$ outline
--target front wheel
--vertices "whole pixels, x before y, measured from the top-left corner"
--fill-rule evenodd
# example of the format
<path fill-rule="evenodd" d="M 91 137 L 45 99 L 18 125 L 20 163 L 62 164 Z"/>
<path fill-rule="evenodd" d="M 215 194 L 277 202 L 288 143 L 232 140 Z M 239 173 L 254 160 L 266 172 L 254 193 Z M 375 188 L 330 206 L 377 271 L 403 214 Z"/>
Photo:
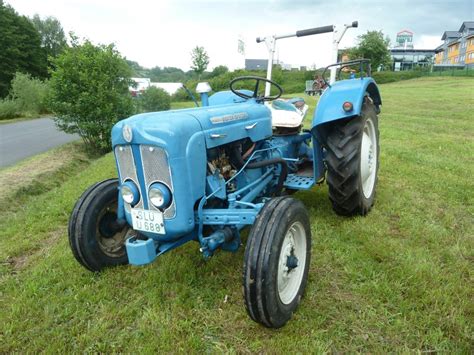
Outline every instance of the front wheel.
<path fill-rule="evenodd" d="M 273 199 L 264 206 L 250 232 L 245 252 L 243 275 L 243 284 L 245 304 L 248 314 L 253 320 L 270 328 L 280 328 L 289 320 L 299 304 L 307 282 L 311 249 L 311 232 L 308 214 L 303 204 L 297 200 L 286 196 Z"/>
<path fill-rule="evenodd" d="M 347 216 L 358 215 L 367 215 L 374 203 L 378 178 L 379 160 L 379 141 L 378 118 L 374 104 L 367 97 L 360 115 L 352 118 L 329 123 L 325 128 L 326 141 L 325 146 L 326 150 L 327 180 L 329 187 L 329 197 L 332 203 L 334 211 L 338 214 Z"/>
<path fill-rule="evenodd" d="M 119 265 L 128 264 L 128 259 L 125 247 L 125 240 L 128 238 L 130 229 L 127 225 L 118 225 L 117 220 L 118 179 L 110 179 L 95 184 L 85 191 L 76 203 L 70 218 L 68 231 L 69 237 L 69 243 L 74 256 L 79 263 L 91 271 L 99 271 L 106 267 Z"/>

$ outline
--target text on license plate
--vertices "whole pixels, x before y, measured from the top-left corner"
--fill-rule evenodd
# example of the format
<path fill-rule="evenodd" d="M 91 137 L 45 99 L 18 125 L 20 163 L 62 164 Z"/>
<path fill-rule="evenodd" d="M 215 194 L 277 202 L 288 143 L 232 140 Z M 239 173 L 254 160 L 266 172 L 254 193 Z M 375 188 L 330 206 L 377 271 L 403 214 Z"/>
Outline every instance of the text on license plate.
<path fill-rule="evenodd" d="M 132 208 L 131 212 L 133 227 L 134 230 L 156 233 L 161 234 L 165 234 L 165 231 L 163 219 L 163 214 L 158 211 L 145 210 L 141 209 L 136 209 Z"/>

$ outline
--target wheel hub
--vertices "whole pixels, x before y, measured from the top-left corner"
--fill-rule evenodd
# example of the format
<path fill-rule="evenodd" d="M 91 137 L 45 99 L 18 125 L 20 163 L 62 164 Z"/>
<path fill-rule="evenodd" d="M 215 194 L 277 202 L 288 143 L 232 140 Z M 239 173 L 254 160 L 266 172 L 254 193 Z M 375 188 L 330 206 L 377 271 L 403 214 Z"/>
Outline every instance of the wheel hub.
<path fill-rule="evenodd" d="M 292 302 L 296 296 L 300 287 L 303 277 L 304 267 L 306 260 L 306 240 L 304 228 L 300 222 L 295 222 L 288 230 L 284 239 L 280 253 L 278 273 L 278 290 L 280 298 L 283 304 L 288 304 Z"/>
<path fill-rule="evenodd" d="M 124 227 L 118 228 L 116 222 L 117 218 L 116 211 L 117 207 L 115 202 L 110 205 L 106 206 L 99 214 L 96 224 L 96 229 L 97 241 L 100 248 L 107 256 L 116 257 L 123 255 L 125 253 L 125 249 L 124 245 L 129 229 Z"/>
<path fill-rule="evenodd" d="M 362 189 L 365 197 L 369 198 L 371 195 L 375 185 L 376 176 L 377 152 L 377 140 L 375 126 L 371 118 L 368 118 L 364 126 L 362 137 L 361 148 L 360 165 Z"/>
<path fill-rule="evenodd" d="M 298 258 L 293 255 L 291 255 L 287 257 L 287 262 L 286 264 L 289 271 L 289 272 L 296 268 L 298 265 Z"/>

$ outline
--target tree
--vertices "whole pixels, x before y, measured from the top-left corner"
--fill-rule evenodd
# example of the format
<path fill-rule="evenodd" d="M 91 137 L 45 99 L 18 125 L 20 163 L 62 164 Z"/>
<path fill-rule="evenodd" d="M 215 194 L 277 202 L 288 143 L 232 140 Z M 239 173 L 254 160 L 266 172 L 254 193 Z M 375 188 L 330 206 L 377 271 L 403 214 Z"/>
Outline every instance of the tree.
<path fill-rule="evenodd" d="M 196 46 L 192 51 L 191 53 L 192 63 L 191 67 L 198 76 L 198 80 L 199 80 L 202 73 L 207 69 L 209 62 L 209 58 L 206 51 L 205 51 L 204 47 Z"/>
<path fill-rule="evenodd" d="M 42 20 L 37 13 L 35 14 L 31 21 L 39 33 L 41 37 L 41 45 L 45 50 L 48 57 L 56 58 L 67 47 L 67 43 L 65 35 L 63 29 L 59 20 L 54 17 L 49 16 Z"/>
<path fill-rule="evenodd" d="M 131 85 L 131 70 L 114 45 L 95 45 L 87 40 L 80 44 L 76 38 L 72 37 L 72 45 L 54 60 L 55 71 L 51 74 L 50 85 L 49 104 L 51 109 L 56 115 L 55 122 L 60 129 L 68 133 L 78 133 L 92 151 L 102 153 L 110 151 L 111 147 L 110 135 L 111 129 L 116 122 L 131 115 L 134 110 L 131 96 L 127 88 Z"/>
<path fill-rule="evenodd" d="M 378 69 L 381 66 L 385 66 L 389 65 L 390 61 L 390 53 L 388 48 L 390 44 L 389 38 L 384 38 L 382 31 L 367 31 L 367 33 L 362 35 L 358 37 L 358 45 L 349 51 L 349 55 L 350 59 L 366 58 L 371 60 L 371 65 L 374 70 Z"/>
<path fill-rule="evenodd" d="M 0 98 L 7 96 L 10 88 L 10 83 L 17 71 L 28 73 L 37 78 L 46 78 L 48 74 L 47 69 L 46 53 L 41 47 L 41 42 L 40 35 L 31 22 L 27 17 L 18 15 L 12 7 L 0 0 Z"/>
<path fill-rule="evenodd" d="M 220 65 L 216 67 L 211 71 L 210 77 L 215 77 L 226 73 L 229 72 L 228 66 Z"/>
<path fill-rule="evenodd" d="M 160 88 L 154 87 L 150 87 L 142 93 L 139 99 L 140 101 L 140 107 L 142 112 L 153 112 L 169 110 L 170 108 L 170 95 L 164 90 Z"/>

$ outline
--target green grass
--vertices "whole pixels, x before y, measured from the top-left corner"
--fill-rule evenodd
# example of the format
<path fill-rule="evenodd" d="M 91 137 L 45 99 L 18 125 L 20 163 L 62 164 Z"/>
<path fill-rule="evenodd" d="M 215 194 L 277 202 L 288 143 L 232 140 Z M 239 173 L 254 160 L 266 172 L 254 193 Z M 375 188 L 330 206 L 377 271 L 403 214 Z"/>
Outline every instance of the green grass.
<path fill-rule="evenodd" d="M 74 259 L 69 249 L 66 232 L 69 214 L 76 200 L 88 185 L 116 174 L 113 159 L 110 154 L 77 171 L 77 175 L 44 193 L 27 198 L 21 207 L 0 216 L 1 293 L 0 298 L 0 352 L 21 351 L 76 352 L 202 352 L 334 352 L 359 351 L 376 353 L 416 351 L 472 353 L 474 341 L 473 273 L 474 251 L 473 202 L 474 148 L 472 123 L 474 80 L 470 78 L 427 78 L 382 85 L 383 109 L 380 117 L 381 151 L 378 193 L 375 207 L 367 217 L 343 218 L 332 213 L 325 186 L 296 194 L 307 206 L 312 222 L 313 246 L 309 281 L 305 297 L 293 319 L 281 330 L 268 330 L 254 323 L 247 317 L 242 301 L 241 272 L 244 247 L 235 254 L 222 252 L 207 262 L 202 260 L 195 242 L 162 256 L 153 264 L 143 267 L 126 266 L 108 270 L 98 275 L 86 271 Z"/>

